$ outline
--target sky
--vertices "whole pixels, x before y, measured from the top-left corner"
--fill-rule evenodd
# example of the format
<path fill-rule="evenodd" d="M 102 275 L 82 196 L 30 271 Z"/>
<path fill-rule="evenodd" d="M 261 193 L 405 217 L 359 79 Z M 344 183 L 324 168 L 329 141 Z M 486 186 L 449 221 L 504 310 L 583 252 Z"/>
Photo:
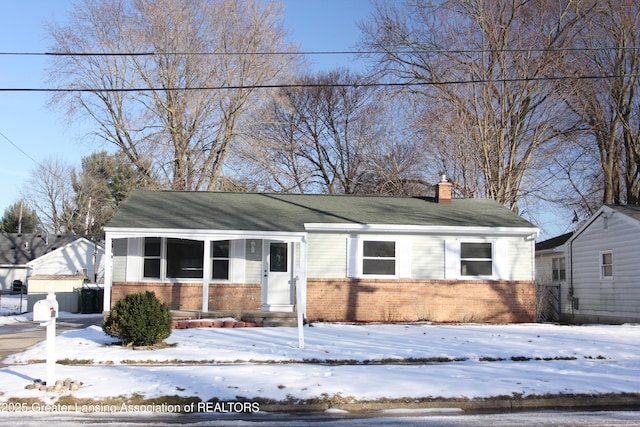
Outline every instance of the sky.
<path fill-rule="evenodd" d="M 0 92 L 0 214 L 11 205 L 19 201 L 25 189 L 29 176 L 41 162 L 56 160 L 78 167 L 82 158 L 107 147 L 99 146 L 87 136 L 89 127 L 78 123 L 69 125 L 61 111 L 55 111 L 46 106 L 50 95 L 40 92 Z M 352 51 L 361 36 L 356 23 L 367 19 L 373 10 L 369 0 L 285 0 L 285 24 L 293 41 L 299 44 L 303 51 Z M 73 0 L 0 0 L 0 53 L 28 52 L 33 53 L 49 51 L 50 44 L 45 37 L 44 22 L 63 22 L 72 5 Z M 0 88 L 47 88 L 46 77 L 47 58 L 40 56 L 0 55 Z M 355 70 L 363 65 L 351 56 L 321 55 L 311 57 L 313 70 L 328 70 L 344 66 Z M 549 214 L 538 219 L 545 238 L 566 232 L 566 222 Z"/>
<path fill-rule="evenodd" d="M 201 328 L 175 329 L 165 342 L 173 346 L 158 350 L 133 350 L 120 347 L 97 326 L 63 332 L 54 339 L 55 359 L 87 361 L 81 365 L 56 364 L 54 378 L 83 382 L 81 388 L 72 394 L 77 398 L 105 398 L 138 393 L 146 398 L 166 396 L 196 396 L 205 401 L 215 397 L 223 401 L 236 401 L 238 396 L 281 400 L 339 396 L 365 400 L 437 397 L 469 399 L 519 395 L 572 394 L 640 393 L 640 342 L 637 338 L 640 328 L 638 324 L 567 326 L 548 324 L 522 324 L 500 325 L 379 324 L 359 325 L 314 322 L 312 327 L 304 327 L 304 348 L 298 348 L 298 328 Z M 36 379 L 46 378 L 46 364 L 32 361 L 46 361 L 48 344 L 44 341 L 3 361 L 10 366 L 0 369 L 0 395 L 6 397 L 41 398 L 45 404 L 52 405 L 66 393 L 45 393 L 24 388 Z M 0 325 L 19 322 L 39 329 L 28 314 L 0 317 Z M 5 313 L 18 301 L 2 298 Z M 77 315 L 61 312 L 61 318 L 85 317 L 94 315 Z M 440 362 L 399 363 L 404 360 L 436 360 Z M 37 412 L 29 409 L 25 415 L 38 416 Z M 306 359 L 317 363 L 302 363 Z"/>

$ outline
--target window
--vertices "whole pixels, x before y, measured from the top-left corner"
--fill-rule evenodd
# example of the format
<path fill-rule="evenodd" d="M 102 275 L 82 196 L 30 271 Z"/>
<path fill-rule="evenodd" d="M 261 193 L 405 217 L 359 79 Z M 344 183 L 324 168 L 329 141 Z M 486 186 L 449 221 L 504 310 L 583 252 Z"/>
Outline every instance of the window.
<path fill-rule="evenodd" d="M 189 279 L 193 281 L 204 278 L 204 271 L 210 269 L 211 273 L 207 272 L 207 279 L 220 282 L 233 280 L 241 284 L 244 280 L 244 259 L 233 259 L 234 250 L 244 247 L 231 240 L 207 241 L 207 259 L 205 259 L 205 241 L 188 239 L 174 238 L 148 237 L 142 240 L 141 274 L 143 279 L 174 280 Z M 234 263 L 238 264 L 234 271 Z"/>
<path fill-rule="evenodd" d="M 566 262 L 564 257 L 558 257 L 552 259 L 552 281 L 556 282 L 561 281 L 566 281 Z"/>
<path fill-rule="evenodd" d="M 275 242 L 271 242 L 269 250 L 269 272 L 288 272 L 288 243 Z"/>
<path fill-rule="evenodd" d="M 613 268 L 612 251 L 602 252 L 600 257 L 601 275 L 601 279 L 609 279 L 613 278 Z"/>
<path fill-rule="evenodd" d="M 396 242 L 392 241 L 363 241 L 362 273 L 365 275 L 396 275 Z"/>
<path fill-rule="evenodd" d="M 225 240 L 223 241 L 213 241 L 211 250 L 212 258 L 212 279 L 217 280 L 229 280 L 230 250 L 230 240 Z"/>
<path fill-rule="evenodd" d="M 461 242 L 460 247 L 460 274 L 463 276 L 493 276 L 493 271 L 492 248 L 492 243 L 484 243 Z"/>
<path fill-rule="evenodd" d="M 203 269 L 204 243 L 201 241 L 186 240 L 182 239 L 169 238 L 167 241 L 167 278 L 203 278 Z"/>
<path fill-rule="evenodd" d="M 161 239 L 157 237 L 149 237 L 144 239 L 144 255 L 143 278 L 160 278 L 161 250 Z"/>
<path fill-rule="evenodd" d="M 365 236 L 361 237 L 347 237 L 347 277 L 358 278 L 373 278 L 377 277 L 390 278 L 412 278 L 412 239 L 404 237 L 392 239 L 385 236 Z"/>

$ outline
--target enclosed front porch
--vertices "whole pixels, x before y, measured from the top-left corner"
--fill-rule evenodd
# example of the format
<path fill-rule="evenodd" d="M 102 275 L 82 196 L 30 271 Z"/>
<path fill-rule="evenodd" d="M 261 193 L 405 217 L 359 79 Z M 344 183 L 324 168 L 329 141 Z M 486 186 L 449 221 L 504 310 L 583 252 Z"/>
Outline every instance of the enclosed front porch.
<path fill-rule="evenodd" d="M 306 239 L 304 235 L 285 235 L 273 233 L 262 233 L 258 235 L 217 234 L 198 232 L 186 233 L 158 232 L 144 235 L 122 232 L 107 235 L 107 262 L 105 278 L 105 311 L 129 293 L 152 291 L 175 312 L 196 312 L 195 316 L 211 316 L 219 312 L 231 312 L 236 317 L 255 312 L 281 312 L 294 314 L 297 307 L 304 311 L 306 290 Z"/>

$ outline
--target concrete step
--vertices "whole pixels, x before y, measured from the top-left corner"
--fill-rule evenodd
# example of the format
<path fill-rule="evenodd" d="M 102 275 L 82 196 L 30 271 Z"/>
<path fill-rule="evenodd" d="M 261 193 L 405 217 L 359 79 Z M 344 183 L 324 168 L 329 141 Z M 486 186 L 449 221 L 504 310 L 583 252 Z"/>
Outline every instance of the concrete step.
<path fill-rule="evenodd" d="M 243 320 L 248 322 L 259 323 L 266 327 L 297 327 L 297 315 L 293 312 L 259 312 L 243 312 Z"/>
<path fill-rule="evenodd" d="M 211 319 L 221 319 L 232 318 L 239 322 L 244 322 L 261 325 L 267 327 L 297 327 L 297 316 L 295 312 L 274 312 L 252 311 L 239 311 L 235 310 L 221 311 L 211 311 L 207 312 L 184 310 L 175 310 L 171 312 L 175 320 L 188 320 Z"/>

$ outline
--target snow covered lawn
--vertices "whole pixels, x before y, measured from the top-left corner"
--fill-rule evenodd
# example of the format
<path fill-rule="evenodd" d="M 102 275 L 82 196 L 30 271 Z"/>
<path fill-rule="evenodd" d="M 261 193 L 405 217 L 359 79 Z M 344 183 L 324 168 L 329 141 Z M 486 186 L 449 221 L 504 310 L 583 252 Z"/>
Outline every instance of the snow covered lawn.
<path fill-rule="evenodd" d="M 78 399 L 139 395 L 149 398 L 164 396 L 198 397 L 204 401 L 214 398 L 225 400 L 268 399 L 278 401 L 293 401 L 337 396 L 354 400 L 444 398 L 483 398 L 514 395 L 640 393 L 640 325 L 604 326 L 561 326 L 538 324 L 510 325 L 436 325 L 432 324 L 368 325 L 330 324 L 319 323 L 305 329 L 305 349 L 298 349 L 297 328 L 216 328 L 175 330 L 166 341 L 173 346 L 159 350 L 133 350 L 111 345 L 114 341 L 98 327 L 66 332 L 56 339 L 57 360 L 65 363 L 56 365 L 56 378 L 82 381 L 83 387 L 71 394 Z M 37 378 L 45 379 L 46 346 L 44 342 L 5 360 L 10 366 L 0 370 L 0 400 L 16 397 L 57 400 L 60 394 L 24 389 L 27 384 Z M 13 321 L 27 321 L 26 315 Z"/>
<path fill-rule="evenodd" d="M 4 294 L 0 294 L 0 316 L 11 316 L 20 314 L 26 312 L 27 304 L 27 294 L 18 295 Z M 0 325 L 2 325 L 4 321 L 0 321 Z"/>

